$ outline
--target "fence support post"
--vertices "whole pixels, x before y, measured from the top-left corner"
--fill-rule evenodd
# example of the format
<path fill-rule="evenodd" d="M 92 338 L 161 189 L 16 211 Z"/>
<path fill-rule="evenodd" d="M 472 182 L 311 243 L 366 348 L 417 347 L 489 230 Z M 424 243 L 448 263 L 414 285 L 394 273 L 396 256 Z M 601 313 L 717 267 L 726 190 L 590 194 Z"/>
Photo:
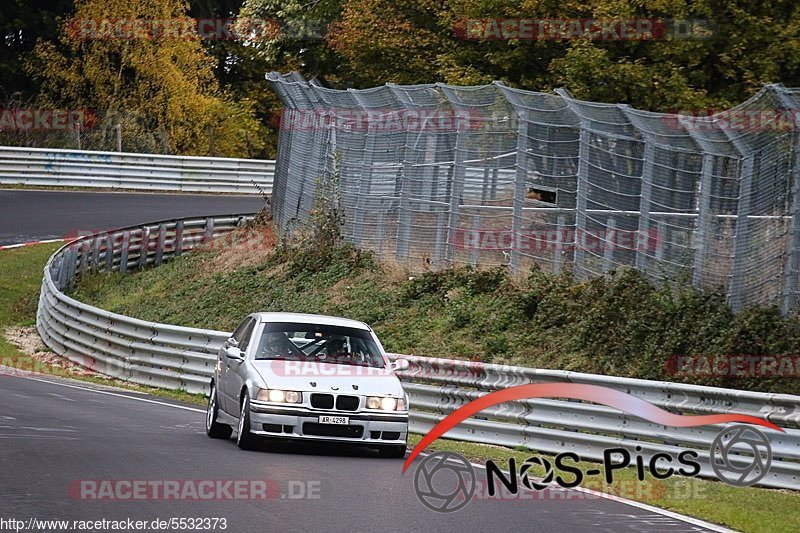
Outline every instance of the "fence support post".
<path fill-rule="evenodd" d="M 554 262 L 554 272 L 556 275 L 561 274 L 563 258 L 564 234 L 564 229 L 566 225 L 566 216 L 562 214 L 557 216 L 557 234 L 555 243 Z"/>
<path fill-rule="evenodd" d="M 480 251 L 481 233 L 481 224 L 482 218 L 480 214 L 478 214 L 473 217 L 472 229 L 473 233 L 473 237 L 477 237 L 474 241 L 476 244 L 472 247 L 470 255 L 470 261 L 472 266 L 475 267 L 478 265 Z"/>
<path fill-rule="evenodd" d="M 650 222 L 650 213 L 653 173 L 654 168 L 655 148 L 650 140 L 644 142 L 644 155 L 641 180 L 641 186 L 639 212 L 638 230 L 637 240 L 646 238 L 649 234 Z M 637 246 L 635 251 L 636 257 L 635 265 L 637 270 L 644 273 L 646 265 L 647 250 Z"/>
<path fill-rule="evenodd" d="M 523 210 L 527 189 L 527 174 L 528 170 L 527 163 L 528 139 L 528 111 L 520 110 L 517 117 L 518 121 L 516 155 L 516 168 L 513 207 L 511 245 L 509 264 L 511 271 L 515 273 L 519 271 L 521 251 L 518 245 L 520 241 L 519 237 L 522 232 Z"/>
<path fill-rule="evenodd" d="M 616 241 L 616 226 L 614 218 L 609 217 L 606 224 L 607 228 L 604 238 L 601 240 L 603 248 L 603 272 L 608 273 L 613 267 L 614 242 Z"/>
<path fill-rule="evenodd" d="M 589 166 L 588 168 L 590 145 L 590 135 L 586 125 L 582 119 L 580 129 L 579 161 L 578 166 L 576 201 L 576 210 L 574 248 L 574 271 L 576 279 L 580 281 L 584 280 L 587 276 L 585 265 L 585 251 L 581 241 L 584 239 L 587 232 L 587 219 L 586 214 L 588 190 L 588 178 Z"/>
<path fill-rule="evenodd" d="M 731 307 L 734 311 L 738 311 L 743 306 L 743 283 L 745 274 L 748 251 L 747 235 L 748 231 L 751 199 L 752 183 L 755 164 L 755 155 L 749 155 L 743 161 L 741 167 L 739 197 L 735 228 L 735 234 L 733 268 L 729 291 L 729 299 Z"/>
<path fill-rule="evenodd" d="M 715 160 L 713 155 L 707 154 L 703 156 L 701 174 L 699 184 L 700 188 L 699 197 L 697 223 L 693 237 L 694 258 L 693 263 L 692 285 L 697 288 L 701 288 L 704 277 L 705 260 L 707 251 L 708 239 L 712 224 L 711 213 L 711 191 L 713 171 Z M 663 239 L 663 235 L 659 235 L 658 240 Z"/>

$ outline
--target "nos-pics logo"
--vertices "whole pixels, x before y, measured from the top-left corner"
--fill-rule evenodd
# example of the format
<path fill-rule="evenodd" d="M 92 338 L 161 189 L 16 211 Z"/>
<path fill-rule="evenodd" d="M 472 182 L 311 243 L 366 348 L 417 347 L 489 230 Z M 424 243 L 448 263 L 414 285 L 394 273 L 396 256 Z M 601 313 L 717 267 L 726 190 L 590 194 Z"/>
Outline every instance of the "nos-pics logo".
<path fill-rule="evenodd" d="M 734 486 L 749 486 L 758 482 L 768 473 L 772 460 L 772 452 L 768 437 L 752 425 L 761 426 L 783 432 L 781 428 L 767 421 L 749 415 L 731 414 L 688 416 L 672 414 L 644 400 L 619 391 L 593 385 L 554 383 L 517 386 L 488 394 L 461 407 L 436 425 L 412 452 L 404 464 L 403 473 L 427 446 L 468 417 L 499 403 L 530 398 L 568 398 L 603 404 L 662 425 L 677 427 L 694 427 L 733 422 L 746 423 L 727 427 L 716 435 L 709 450 L 708 463 L 719 480 Z M 602 477 L 607 484 L 613 483 L 615 471 L 634 466 L 639 482 L 644 481 L 648 470 L 653 478 L 662 480 L 678 474 L 688 477 L 698 476 L 702 469 L 699 452 L 692 450 L 685 450 L 675 455 L 666 452 L 644 453 L 639 445 L 633 451 L 621 447 L 605 449 L 598 468 L 581 468 L 581 458 L 574 452 L 564 452 L 552 458 L 532 456 L 519 465 L 513 457 L 502 467 L 490 460 L 486 462 L 485 481 L 490 498 L 501 488 L 515 495 L 521 490 L 542 491 L 555 484 L 563 488 L 577 487 L 588 477 Z M 466 506 L 475 496 L 479 481 L 474 468 L 466 458 L 454 452 L 435 452 L 424 457 L 417 467 L 414 476 L 414 486 L 418 497 L 425 506 L 438 512 L 453 512 Z M 534 477 L 533 471 L 544 472 L 540 477 Z"/>

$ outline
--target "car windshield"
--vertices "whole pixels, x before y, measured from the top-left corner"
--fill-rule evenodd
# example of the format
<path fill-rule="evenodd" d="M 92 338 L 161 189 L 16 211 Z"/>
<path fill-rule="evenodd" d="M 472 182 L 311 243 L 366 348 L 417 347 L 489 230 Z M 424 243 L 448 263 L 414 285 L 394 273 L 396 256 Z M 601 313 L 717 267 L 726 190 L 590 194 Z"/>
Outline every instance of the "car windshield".
<path fill-rule="evenodd" d="M 296 323 L 267 323 L 261 335 L 255 354 L 256 360 L 279 360 L 312 361 L 379 368 L 384 368 L 385 364 L 379 348 L 368 330 L 338 326 Z"/>

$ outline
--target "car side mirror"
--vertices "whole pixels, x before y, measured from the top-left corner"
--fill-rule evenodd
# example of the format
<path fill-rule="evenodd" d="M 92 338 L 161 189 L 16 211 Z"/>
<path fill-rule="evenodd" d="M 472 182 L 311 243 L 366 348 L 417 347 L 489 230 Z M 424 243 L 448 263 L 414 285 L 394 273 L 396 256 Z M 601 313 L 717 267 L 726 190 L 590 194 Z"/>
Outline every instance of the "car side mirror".
<path fill-rule="evenodd" d="M 228 347 L 238 347 L 238 341 L 233 337 L 229 337 L 225 342 L 226 349 Z"/>
<path fill-rule="evenodd" d="M 244 357 L 242 351 L 238 347 L 230 346 L 225 349 L 225 353 L 228 358 L 238 360 L 242 360 Z"/>
<path fill-rule="evenodd" d="M 396 371 L 401 371 L 406 370 L 409 368 L 410 364 L 408 360 L 404 359 L 398 359 L 391 363 L 391 365 L 393 370 Z"/>

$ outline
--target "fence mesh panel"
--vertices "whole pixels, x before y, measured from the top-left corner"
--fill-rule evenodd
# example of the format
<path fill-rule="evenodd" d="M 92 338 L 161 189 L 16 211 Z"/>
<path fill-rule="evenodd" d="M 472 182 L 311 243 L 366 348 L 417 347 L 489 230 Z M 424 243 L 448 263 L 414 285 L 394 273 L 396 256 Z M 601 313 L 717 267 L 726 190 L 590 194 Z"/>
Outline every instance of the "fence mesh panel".
<path fill-rule="evenodd" d="M 367 90 L 332 90 L 307 82 L 296 74 L 267 76 L 284 105 L 273 197 L 273 213 L 282 229 L 289 230 L 308 216 L 317 186 L 338 171 L 345 218 L 344 236 L 357 245 L 420 270 L 457 265 L 507 265 L 518 273 L 537 265 L 548 272 L 570 271 L 579 281 L 624 267 L 637 268 L 653 281 L 684 280 L 697 287 L 724 291 L 734 309 L 758 304 L 779 306 L 786 314 L 800 307 L 800 206 L 797 189 L 800 178 L 800 90 L 771 84 L 737 107 L 705 117 L 640 111 L 625 105 L 580 101 L 562 89 L 552 94 L 508 88 L 500 82 L 482 86 L 463 87 L 440 84 L 405 86 L 391 84 Z"/>

